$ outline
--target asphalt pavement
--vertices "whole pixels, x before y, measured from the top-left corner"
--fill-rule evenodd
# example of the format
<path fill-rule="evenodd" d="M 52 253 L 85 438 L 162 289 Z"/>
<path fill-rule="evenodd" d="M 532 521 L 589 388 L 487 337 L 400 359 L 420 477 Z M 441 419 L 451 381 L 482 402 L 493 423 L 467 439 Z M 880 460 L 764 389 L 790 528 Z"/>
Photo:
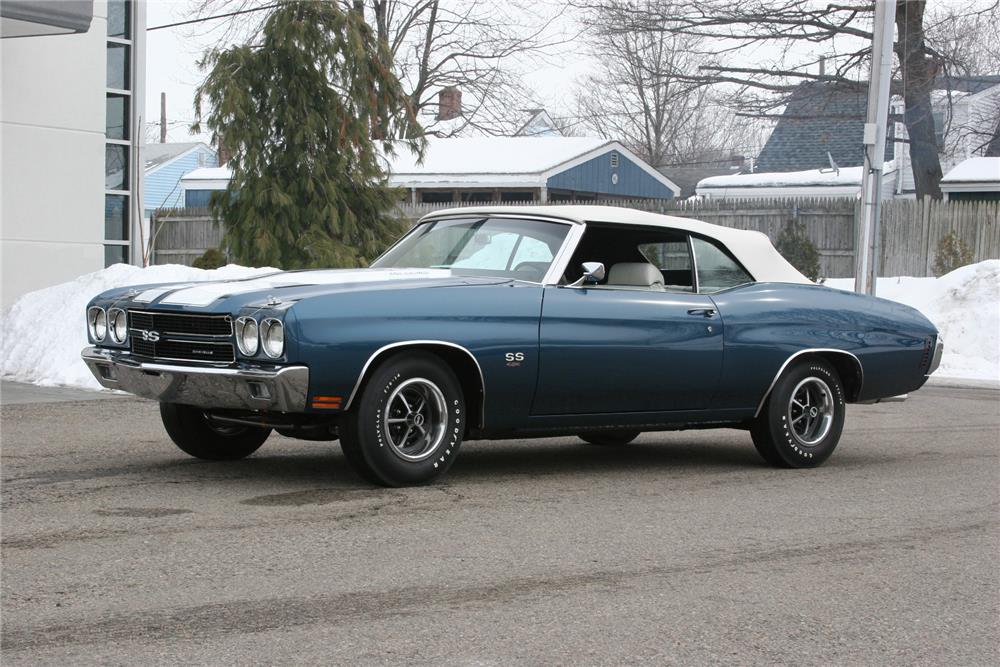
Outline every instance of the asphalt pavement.
<path fill-rule="evenodd" d="M 994 665 L 1000 658 L 1000 391 L 926 387 L 904 403 L 849 407 L 842 443 L 826 466 L 810 471 L 775 470 L 761 464 L 745 432 L 730 430 L 645 434 L 632 446 L 616 449 L 587 446 L 572 438 L 467 443 L 446 479 L 430 487 L 391 490 L 370 488 L 352 475 L 335 443 L 309 443 L 273 436 L 253 458 L 231 464 L 190 460 L 168 441 L 153 402 L 129 398 L 97 400 L 85 393 L 27 398 L 19 386 L 6 385 L 2 410 L 2 661 L 4 665 L 75 664 L 560 664 L 573 665 L 730 663 Z"/>

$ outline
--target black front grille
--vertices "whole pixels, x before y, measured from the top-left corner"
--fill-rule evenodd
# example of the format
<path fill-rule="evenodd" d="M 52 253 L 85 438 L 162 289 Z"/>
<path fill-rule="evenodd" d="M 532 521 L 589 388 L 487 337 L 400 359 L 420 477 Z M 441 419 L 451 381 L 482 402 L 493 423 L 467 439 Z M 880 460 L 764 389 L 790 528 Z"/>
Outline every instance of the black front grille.
<path fill-rule="evenodd" d="M 234 345 L 231 340 L 232 332 L 232 321 L 230 315 L 194 315 L 166 312 L 130 310 L 128 314 L 129 320 L 131 349 L 134 354 L 158 360 L 186 360 L 213 363 L 232 363 L 235 359 Z"/>
<path fill-rule="evenodd" d="M 184 360 L 201 361 L 215 363 L 228 363 L 233 362 L 235 358 L 233 345 L 228 343 L 201 341 L 162 340 L 154 341 L 145 340 L 137 333 L 132 335 L 131 341 L 133 353 L 155 359 L 170 360 Z"/>
<path fill-rule="evenodd" d="M 230 315 L 195 315 L 146 311 L 129 311 L 129 325 L 131 329 L 155 331 L 161 334 L 175 334 L 201 336 L 232 336 L 232 321 Z"/>

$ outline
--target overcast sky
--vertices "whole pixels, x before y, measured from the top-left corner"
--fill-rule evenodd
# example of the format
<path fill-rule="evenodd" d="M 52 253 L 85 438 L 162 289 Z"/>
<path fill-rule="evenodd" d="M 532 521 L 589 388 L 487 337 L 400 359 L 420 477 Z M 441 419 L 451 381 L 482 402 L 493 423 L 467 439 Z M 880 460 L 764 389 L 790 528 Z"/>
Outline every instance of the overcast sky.
<path fill-rule="evenodd" d="M 189 127 L 194 116 L 193 103 L 194 91 L 204 77 L 195 64 L 207 47 L 218 44 L 221 30 L 209 30 L 211 25 L 221 25 L 223 21 L 151 31 L 147 33 L 146 76 L 146 115 L 143 120 L 149 125 L 156 124 L 157 128 L 149 131 L 158 138 L 158 127 L 160 112 L 160 93 L 165 92 L 167 96 L 168 141 L 177 142 L 203 140 L 208 141 L 208 134 L 198 137 L 190 134 Z M 526 77 L 526 83 L 535 90 L 540 103 L 551 111 L 562 113 L 571 108 L 572 82 L 586 73 L 590 62 L 580 43 L 561 48 L 559 55 L 538 64 Z M 147 7 L 147 28 L 185 20 L 191 18 L 189 0 L 149 0 Z M 570 20 L 564 20 L 567 30 L 571 29 Z"/>

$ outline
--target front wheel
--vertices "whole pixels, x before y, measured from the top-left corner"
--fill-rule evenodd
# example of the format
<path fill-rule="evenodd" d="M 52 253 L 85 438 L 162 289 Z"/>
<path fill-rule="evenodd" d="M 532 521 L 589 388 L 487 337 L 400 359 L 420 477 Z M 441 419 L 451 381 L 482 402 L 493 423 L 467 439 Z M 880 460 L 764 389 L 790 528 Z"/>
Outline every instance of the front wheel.
<path fill-rule="evenodd" d="M 236 425 L 223 425 L 215 424 L 208 420 L 202 410 L 193 406 L 161 402 L 160 409 L 162 422 L 172 441 L 183 451 L 193 457 L 208 460 L 222 461 L 242 459 L 252 454 L 261 446 L 271 433 L 271 428 Z"/>
<path fill-rule="evenodd" d="M 772 465 L 790 468 L 805 468 L 819 466 L 832 454 L 838 443 L 842 432 L 846 412 L 843 387 L 835 370 L 830 364 L 820 359 L 801 361 L 791 367 L 780 377 L 751 428 L 753 442 L 760 455 Z"/>
<path fill-rule="evenodd" d="M 460 384 L 452 370 L 435 355 L 424 352 L 409 352 L 393 356 L 378 366 L 367 381 L 356 405 L 343 419 L 340 434 L 341 447 L 348 462 L 360 476 L 375 484 L 393 487 L 428 483 L 446 472 L 454 460 L 463 439 L 466 418 L 464 400 Z"/>

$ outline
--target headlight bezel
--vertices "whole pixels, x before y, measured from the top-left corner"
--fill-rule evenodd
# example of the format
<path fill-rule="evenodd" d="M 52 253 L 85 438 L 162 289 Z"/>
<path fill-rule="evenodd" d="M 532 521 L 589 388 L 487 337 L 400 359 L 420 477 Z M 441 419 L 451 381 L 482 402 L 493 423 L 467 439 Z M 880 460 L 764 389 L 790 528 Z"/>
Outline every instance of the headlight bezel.
<path fill-rule="evenodd" d="M 102 342 L 107 338 L 108 328 L 107 313 L 103 307 L 93 306 L 88 309 L 87 318 L 88 331 L 94 341 L 98 342 Z"/>
<path fill-rule="evenodd" d="M 269 317 L 261 321 L 259 328 L 259 335 L 260 347 L 266 356 L 272 359 L 278 359 L 284 354 L 285 344 L 283 326 L 283 322 L 277 318 Z M 273 332 L 279 332 L 280 338 L 280 344 L 277 348 L 277 352 L 273 352 L 271 348 Z"/>
<path fill-rule="evenodd" d="M 125 309 L 115 307 L 108 310 L 107 315 L 107 335 L 110 335 L 111 340 L 118 344 L 124 344 L 128 338 L 128 318 Z M 121 337 L 117 336 L 118 330 L 118 321 L 120 317 L 123 328 L 123 332 Z"/>
<path fill-rule="evenodd" d="M 236 319 L 236 341 L 237 347 L 241 354 L 248 357 L 252 357 L 256 356 L 260 349 L 260 328 L 256 319 L 249 316 L 242 316 Z M 246 344 L 247 333 L 247 329 L 252 325 L 253 333 L 253 345 L 250 349 Z"/>

